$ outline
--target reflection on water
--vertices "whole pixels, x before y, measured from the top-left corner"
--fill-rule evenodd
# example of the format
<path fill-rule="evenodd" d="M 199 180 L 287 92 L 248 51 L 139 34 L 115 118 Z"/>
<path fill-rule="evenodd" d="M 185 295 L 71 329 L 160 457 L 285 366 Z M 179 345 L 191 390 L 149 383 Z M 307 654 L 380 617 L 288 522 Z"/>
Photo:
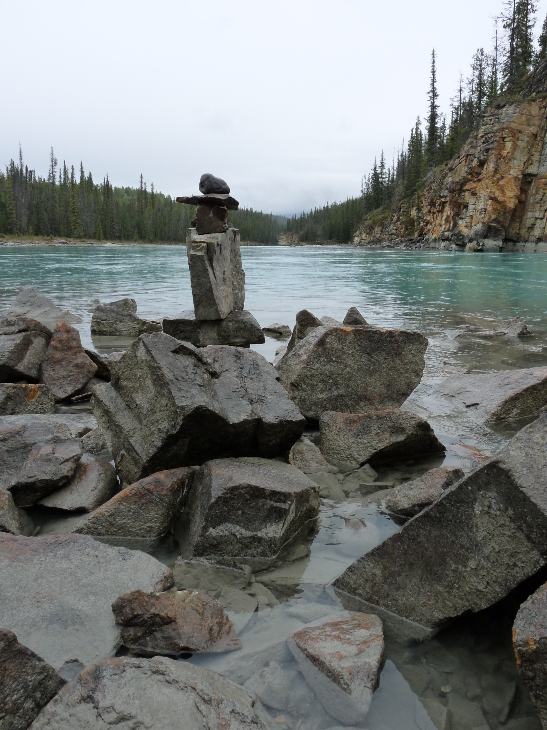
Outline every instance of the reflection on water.
<path fill-rule="evenodd" d="M 470 471 L 507 442 L 512 430 L 490 430 L 450 411 L 434 389 L 442 380 L 462 373 L 547 365 L 547 256 L 518 254 L 463 254 L 448 252 L 369 251 L 347 248 L 299 248 L 255 247 L 242 249 L 246 280 L 246 306 L 264 327 L 274 321 L 292 326 L 300 308 L 342 319 L 350 306 L 357 306 L 368 321 L 377 326 L 421 330 L 430 340 L 423 380 L 404 407 L 428 419 L 447 448 L 445 463 Z M 381 497 L 352 495 L 348 502 L 323 501 L 318 529 L 309 545 L 297 546 L 271 571 L 255 577 L 275 592 L 281 604 L 239 619 L 242 650 L 228 655 L 198 655 L 191 660 L 221 672 L 258 694 L 277 727 L 301 730 L 324 730 L 340 726 L 322 708 L 301 675 L 287 647 L 286 638 L 309 622 L 341 609 L 340 602 L 328 584 L 351 563 L 400 528 L 381 511 Z M 458 622 L 424 644 L 406 647 L 387 636 L 386 661 L 365 727 L 371 730 L 465 730 L 478 729 L 539 730 L 540 724 L 517 673 L 511 649 L 510 626 L 519 602 Z M 5 311 L 20 285 L 33 285 L 82 317 L 79 327 L 84 345 L 105 353 L 128 346 L 126 341 L 90 337 L 91 301 L 135 297 L 140 317 L 158 319 L 193 307 L 185 248 L 154 246 L 0 247 L 0 313 Z M 479 333 L 494 329 L 515 316 L 523 317 L 535 336 L 525 340 L 486 337 Z M 431 466 L 425 462 L 382 467 L 377 481 L 385 485 L 401 483 Z M 280 342 L 269 339 L 255 348 L 271 360 Z M 174 557 L 168 550 L 158 557 L 171 565 Z"/>

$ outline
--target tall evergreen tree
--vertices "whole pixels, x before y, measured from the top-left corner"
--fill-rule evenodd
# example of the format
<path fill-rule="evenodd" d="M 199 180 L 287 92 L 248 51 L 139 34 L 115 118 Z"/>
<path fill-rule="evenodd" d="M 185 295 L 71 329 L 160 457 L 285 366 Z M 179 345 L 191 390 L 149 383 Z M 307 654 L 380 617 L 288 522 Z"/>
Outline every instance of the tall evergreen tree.
<path fill-rule="evenodd" d="M 439 112 L 437 82 L 436 53 L 433 49 L 431 59 L 430 86 L 428 94 L 429 104 L 429 110 L 426 123 L 427 129 L 426 163 L 429 169 L 435 168 L 437 161 L 437 154 L 439 131 Z"/>

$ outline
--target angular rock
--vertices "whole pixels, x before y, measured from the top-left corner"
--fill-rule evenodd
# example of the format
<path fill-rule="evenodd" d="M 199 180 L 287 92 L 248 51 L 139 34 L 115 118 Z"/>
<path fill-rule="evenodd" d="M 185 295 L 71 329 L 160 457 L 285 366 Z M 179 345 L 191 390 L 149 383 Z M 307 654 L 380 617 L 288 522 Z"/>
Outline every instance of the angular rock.
<path fill-rule="evenodd" d="M 211 345 L 228 345 L 238 347 L 248 347 L 252 344 L 261 344 L 265 342 L 264 335 L 259 324 L 250 312 L 244 310 L 233 311 L 225 319 L 205 321 L 197 319 L 193 311 L 189 310 L 181 313 L 176 318 L 163 318 L 163 332 L 179 340 L 189 342 L 197 347 L 205 347 Z"/>
<path fill-rule="evenodd" d="M 158 470 L 202 463 L 212 458 L 253 455 L 273 457 L 289 449 L 302 433 L 306 423 L 276 378 L 276 371 L 260 354 L 245 349 L 219 346 L 199 350 L 164 334 L 158 333 L 139 337 L 119 363 L 113 364 L 113 378 L 111 384 L 95 385 L 92 403 L 94 411 L 111 447 L 122 483 L 128 484 Z M 134 391 L 138 381 L 139 392 Z"/>
<path fill-rule="evenodd" d="M 366 320 L 360 312 L 356 307 L 351 307 L 348 311 L 343 321 L 343 325 L 354 326 L 361 326 L 370 327 L 369 323 Z"/>
<path fill-rule="evenodd" d="M 193 730 L 268 730 L 258 713 L 263 713 L 249 694 L 220 675 L 184 662 L 179 662 L 163 657 L 155 657 L 151 660 L 126 657 L 106 660 L 100 664 L 88 667 L 58 694 L 34 722 L 33 730 L 104 730 L 114 727 L 118 730 L 133 730 L 137 728 L 153 728 L 157 730 L 173 730 L 178 727 Z"/>
<path fill-rule="evenodd" d="M 348 613 L 342 615 L 328 616 L 312 623 L 294 634 L 288 641 L 288 645 L 308 683 L 327 712 L 336 719 L 351 725 L 363 723 L 369 710 L 373 694 L 377 686 L 384 647 L 383 628 L 381 620 L 377 616 L 358 613 Z"/>
<path fill-rule="evenodd" d="M 121 595 L 139 589 L 150 592 L 165 590 L 172 586 L 172 572 L 154 559 L 144 553 L 101 544 L 89 537 L 77 535 L 38 537 L 29 538 L 0 534 L 0 584 L 2 588 L 2 599 L 0 603 L 0 625 L 16 633 L 19 640 L 58 670 L 65 662 L 77 660 L 85 665 L 98 661 L 110 655 L 117 649 L 120 639 L 111 608 L 112 602 Z"/>
<path fill-rule="evenodd" d="M 55 412 L 55 403 L 53 395 L 47 385 L 10 383 L 0 383 L 0 416 L 32 414 L 46 414 Z"/>
<path fill-rule="evenodd" d="M 69 511 L 80 511 L 91 512 L 109 500 L 114 494 L 117 486 L 116 473 L 115 469 L 109 462 L 91 455 L 84 453 L 77 465 L 74 473 L 67 485 L 40 500 L 40 504 L 49 507 Z"/>
<path fill-rule="evenodd" d="M 237 210 L 239 207 L 239 202 L 231 196 L 227 194 L 209 194 L 201 196 L 197 195 L 191 196 L 182 196 L 176 198 L 176 202 L 196 206 L 204 205 L 217 206 L 223 206 L 230 210 Z"/>
<path fill-rule="evenodd" d="M 249 586 L 251 575 L 251 569 L 247 566 L 234 566 L 216 565 L 204 559 L 194 559 L 188 560 L 178 557 L 173 569 L 174 584 L 178 590 L 194 589 L 206 592 L 218 599 L 225 586 L 241 590 Z"/>
<path fill-rule="evenodd" d="M 22 507 L 27 507 L 31 506 L 47 495 L 64 485 L 70 480 L 74 473 L 83 453 L 81 442 L 77 438 L 56 443 L 41 443 L 33 446 L 17 475 L 16 480 L 9 488 L 16 505 Z"/>
<path fill-rule="evenodd" d="M 59 414 L 38 415 L 0 416 L 0 489 L 6 489 L 16 483 L 18 475 L 34 446 L 49 443 L 60 443 L 67 440 L 79 438 L 96 427 L 96 419 L 90 414 L 67 415 Z"/>
<path fill-rule="evenodd" d="M 384 507 L 390 512 L 400 517 L 409 518 L 413 517 L 441 497 L 448 488 L 464 477 L 464 473 L 461 469 L 454 467 L 440 467 L 429 471 L 418 479 L 404 483 L 392 489 L 384 501 Z"/>
<path fill-rule="evenodd" d="M 16 382 L 22 380 L 38 381 L 40 372 L 40 367 L 45 356 L 50 339 L 44 332 L 28 331 L 15 334 L 0 336 L 0 382 Z"/>
<path fill-rule="evenodd" d="M 228 228 L 228 209 L 224 206 L 199 205 L 196 209 L 195 227 L 198 235 L 202 235 L 224 233 Z"/>
<path fill-rule="evenodd" d="M 182 523 L 178 530 L 182 556 L 206 557 L 223 560 L 227 558 L 259 566 L 268 565 L 284 546 L 318 515 L 319 501 L 315 485 L 293 466 L 276 461 L 243 458 L 208 461 L 196 474 L 182 517 Z"/>
<path fill-rule="evenodd" d="M 227 183 L 223 179 L 216 177 L 210 173 L 206 173 L 201 176 L 199 185 L 199 189 L 202 194 L 230 194 L 230 189 Z"/>
<path fill-rule="evenodd" d="M 497 602 L 518 585 L 547 564 L 547 416 L 543 416 L 517 434 L 498 455 L 447 490 L 435 503 L 404 525 L 402 529 L 354 563 L 334 583 L 336 590 L 392 620 L 396 615 L 407 620 L 401 624 L 418 636 L 430 633 L 454 618 L 468 611 L 477 612 Z"/>
<path fill-rule="evenodd" d="M 125 488 L 96 510 L 76 529 L 76 533 L 90 535 L 107 543 L 135 549 L 152 550 L 164 536 L 168 534 L 178 514 L 194 472 L 190 467 L 169 471 L 159 472 Z"/>
<path fill-rule="evenodd" d="M 196 229 L 189 228 L 186 242 L 195 314 L 196 318 L 202 320 L 213 320 L 224 319 L 230 312 L 243 309 L 245 294 L 244 288 L 245 280 L 245 273 L 242 268 L 240 248 L 240 232 L 234 228 L 222 233 L 199 235 Z"/>
<path fill-rule="evenodd" d="M 315 327 L 292 351 L 289 351 L 277 366 L 281 382 L 285 387 L 292 399 L 306 418 L 316 421 L 326 410 L 349 413 L 363 413 L 401 406 L 420 382 L 425 364 L 424 355 L 429 341 L 419 333 L 396 330 L 370 329 L 363 327 Z"/>
<path fill-rule="evenodd" d="M 0 489 L 0 532 L 3 532 L 15 535 L 31 535 L 33 531 L 33 523 L 24 510 L 18 508 L 15 504 L 12 496 L 10 492 Z"/>
<path fill-rule="evenodd" d="M 137 315 L 137 304 L 134 299 L 126 298 L 112 302 L 99 304 L 93 311 L 91 323 L 91 333 L 96 335 L 137 337 L 142 334 L 161 331 L 161 323 L 140 319 Z"/>
<path fill-rule="evenodd" d="M 0 335 L 12 335 L 27 332 L 41 332 L 51 338 L 52 329 L 37 321 L 21 315 L 10 317 L 0 317 Z"/>
<path fill-rule="evenodd" d="M 445 451 L 445 447 L 439 442 L 427 421 L 401 409 L 392 409 L 383 411 L 360 414 L 328 412 L 322 414 L 319 422 L 321 434 L 321 450 L 327 461 L 344 471 L 356 470 L 369 461 L 374 466 L 388 462 L 405 460 Z"/>
<path fill-rule="evenodd" d="M 38 322 L 50 330 L 54 330 L 58 322 L 63 322 L 67 324 L 81 323 L 82 319 L 69 311 L 61 308 L 54 304 L 52 300 L 39 292 L 36 288 L 29 286 L 25 286 L 20 288 L 18 293 L 7 312 L 7 317 L 24 317 L 34 320 Z"/>
<path fill-rule="evenodd" d="M 277 339 L 284 340 L 291 338 L 292 330 L 288 325 L 274 323 L 263 328 L 262 327 L 262 332 L 267 336 Z"/>
<path fill-rule="evenodd" d="M 328 316 L 324 316 L 320 318 L 320 321 L 323 326 L 341 326 L 342 322 L 339 321 L 332 317 Z"/>
<path fill-rule="evenodd" d="M 467 413 L 472 419 L 481 424 L 491 424 L 503 421 L 512 421 L 537 416 L 547 403 L 547 367 L 501 371 L 496 373 L 463 375 L 440 385 L 436 391 L 445 397 L 456 410 Z"/>
<path fill-rule="evenodd" d="M 161 593 L 147 593 L 139 590 L 119 597 L 111 606 L 117 624 L 121 629 L 122 641 L 131 649 L 153 653 L 174 654 L 185 652 L 221 652 L 237 650 L 241 647 L 232 623 L 226 615 L 222 606 L 213 598 L 202 592 L 190 590 L 179 591 L 173 590 Z"/>
<path fill-rule="evenodd" d="M 108 359 L 103 357 L 96 352 L 95 351 L 84 348 L 85 354 L 94 362 L 97 367 L 94 377 L 109 382 L 111 379 L 111 375 L 110 368 L 108 363 Z"/>
<path fill-rule="evenodd" d="M 94 375 L 97 370 L 97 366 L 85 353 L 81 343 L 80 336 L 78 330 L 60 321 L 54 331 L 44 359 L 41 366 L 41 381 L 50 387 L 57 402 L 66 399 L 80 392 Z"/>
<path fill-rule="evenodd" d="M 547 583 L 541 587 L 523 603 L 518 612 L 513 627 L 513 643 L 519 671 L 527 686 L 532 700 L 539 714 L 543 728 L 547 728 Z"/>
<path fill-rule="evenodd" d="M 327 462 L 318 447 L 307 438 L 303 436 L 293 446 L 289 454 L 289 463 L 293 465 L 305 473 L 326 472 L 336 472 L 339 470 Z"/>
<path fill-rule="evenodd" d="M 41 710 L 62 688 L 65 682 L 51 666 L 29 649 L 18 642 L 15 633 L 0 629 L 0 727 L 4 730 L 26 730 L 37 716 Z"/>
<path fill-rule="evenodd" d="M 108 450 L 109 448 L 104 434 L 100 427 L 97 427 L 83 436 L 81 440 L 84 452 L 95 455 L 99 455 Z M 107 460 L 110 461 L 111 457 Z"/>
<path fill-rule="evenodd" d="M 322 326 L 321 320 L 307 310 L 302 310 L 296 314 L 296 323 L 289 341 L 286 352 L 288 353 L 294 349 L 308 334 L 317 328 Z"/>

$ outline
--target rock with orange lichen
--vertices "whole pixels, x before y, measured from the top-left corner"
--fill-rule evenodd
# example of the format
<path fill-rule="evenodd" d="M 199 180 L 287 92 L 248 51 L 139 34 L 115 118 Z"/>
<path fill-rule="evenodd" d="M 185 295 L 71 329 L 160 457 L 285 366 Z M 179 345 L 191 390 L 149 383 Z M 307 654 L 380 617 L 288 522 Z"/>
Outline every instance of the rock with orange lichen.
<path fill-rule="evenodd" d="M 363 326 L 323 326 L 312 329 L 278 364 L 279 377 L 290 397 L 307 419 L 316 420 L 327 410 L 348 413 L 364 413 L 400 407 L 420 382 L 425 364 L 424 356 L 428 343 L 428 339 L 419 333 L 400 330 L 388 330 L 368 328 Z"/>
<path fill-rule="evenodd" d="M 46 414 L 55 412 L 55 403 L 53 395 L 47 385 L 39 384 L 0 383 L 0 416 L 32 414 Z"/>
<path fill-rule="evenodd" d="M 354 612 L 324 617 L 308 625 L 293 635 L 288 642 L 289 648 L 295 657 L 306 680 L 327 712 L 336 719 L 351 725 L 361 725 L 369 710 L 373 694 L 378 684 L 378 679 L 384 648 L 383 626 L 378 616 Z"/>

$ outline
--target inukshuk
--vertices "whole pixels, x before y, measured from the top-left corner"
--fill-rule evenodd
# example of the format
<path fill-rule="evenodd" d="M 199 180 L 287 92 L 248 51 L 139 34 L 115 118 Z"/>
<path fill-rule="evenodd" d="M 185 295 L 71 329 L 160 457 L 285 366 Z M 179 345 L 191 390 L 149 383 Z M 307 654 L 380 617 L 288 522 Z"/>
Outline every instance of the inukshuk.
<path fill-rule="evenodd" d="M 205 173 L 200 180 L 199 188 L 202 195 L 176 197 L 177 202 L 196 206 L 196 216 L 187 235 L 187 250 L 194 307 L 194 311 L 186 311 L 174 318 L 164 318 L 163 323 L 164 332 L 178 339 L 188 341 L 198 347 L 221 344 L 246 347 L 264 342 L 264 336 L 258 323 L 251 314 L 243 309 L 245 297 L 245 273 L 242 267 L 240 247 L 240 231 L 228 226 L 228 211 L 238 209 L 239 203 L 230 194 L 230 189 L 225 181 Z"/>

